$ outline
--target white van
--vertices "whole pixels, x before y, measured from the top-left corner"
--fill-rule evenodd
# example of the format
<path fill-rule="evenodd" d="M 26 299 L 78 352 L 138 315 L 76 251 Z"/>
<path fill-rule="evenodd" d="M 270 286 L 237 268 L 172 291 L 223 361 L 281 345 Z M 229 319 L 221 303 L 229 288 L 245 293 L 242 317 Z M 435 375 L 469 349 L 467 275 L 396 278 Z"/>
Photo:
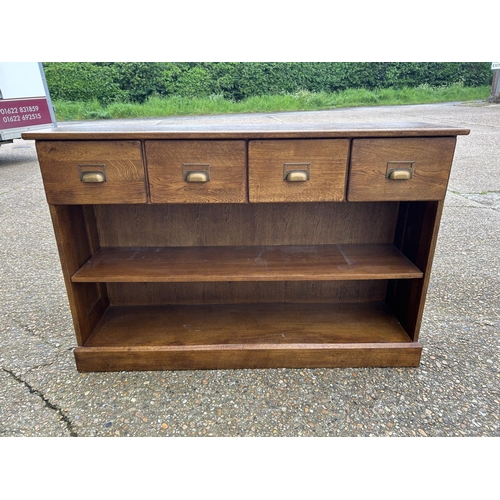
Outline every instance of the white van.
<path fill-rule="evenodd" d="M 42 63 L 34 62 L 10 62 L 6 63 L 0 62 L 0 144 L 13 141 L 15 139 L 20 139 L 23 132 L 35 129 L 53 127 L 57 126 L 54 110 L 51 101 L 43 69 Z"/>

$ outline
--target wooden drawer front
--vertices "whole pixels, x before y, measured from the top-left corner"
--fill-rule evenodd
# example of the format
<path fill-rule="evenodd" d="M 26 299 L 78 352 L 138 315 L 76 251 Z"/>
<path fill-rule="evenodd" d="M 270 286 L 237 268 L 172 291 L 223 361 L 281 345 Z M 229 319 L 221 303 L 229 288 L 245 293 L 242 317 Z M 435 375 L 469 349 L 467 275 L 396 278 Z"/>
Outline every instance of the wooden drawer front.
<path fill-rule="evenodd" d="M 48 202 L 52 204 L 92 204 L 145 203 L 147 200 L 144 169 L 139 141 L 57 141 L 43 142 L 36 142 L 39 161 Z M 102 182 L 85 182 L 81 179 L 90 180 L 105 180 Z"/>
<path fill-rule="evenodd" d="M 441 138 L 406 138 L 384 139 L 357 139 L 353 140 L 348 187 L 348 201 L 357 201 L 438 200 L 443 199 L 445 195 L 453 157 L 456 139 L 451 136 Z M 402 179 L 392 179 L 388 177 L 394 170 Z M 410 174 L 410 179 L 403 179 Z"/>
<path fill-rule="evenodd" d="M 299 140 L 257 140 L 249 142 L 249 198 L 251 202 L 305 202 L 342 201 L 345 197 L 345 186 L 349 141 L 345 139 L 301 139 Z M 285 178 L 289 172 L 296 172 L 307 177 L 305 181 L 293 182 Z"/>
<path fill-rule="evenodd" d="M 155 203 L 243 203 L 247 201 L 246 188 L 246 152 L 245 141 L 217 141 L 203 140 L 199 141 L 181 140 L 146 141 L 146 155 L 148 167 L 151 201 Z M 198 174 L 207 176 L 207 181 L 199 182 Z M 194 173 L 194 179 L 188 176 Z"/>

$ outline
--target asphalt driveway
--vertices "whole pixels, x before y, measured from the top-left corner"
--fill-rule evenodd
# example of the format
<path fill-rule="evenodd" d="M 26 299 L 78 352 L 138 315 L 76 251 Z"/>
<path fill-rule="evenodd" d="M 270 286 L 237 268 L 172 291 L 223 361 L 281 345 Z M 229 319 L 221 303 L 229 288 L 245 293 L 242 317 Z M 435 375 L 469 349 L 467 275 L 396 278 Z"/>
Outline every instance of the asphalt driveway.
<path fill-rule="evenodd" d="M 161 372 L 77 373 L 73 357 L 74 333 L 53 232 L 33 142 L 19 140 L 0 149 L 0 436 L 441 436 L 500 436 L 500 104 L 475 103 L 342 109 L 329 111 L 243 115 L 196 118 L 207 123 L 240 122 L 374 122 L 415 121 L 471 128 L 470 136 L 459 136 L 441 227 L 420 337 L 424 348 L 420 368 L 294 369 Z M 95 122 L 95 128 L 140 128 L 146 120 Z M 193 117 L 154 119 L 155 124 L 191 121 Z"/>

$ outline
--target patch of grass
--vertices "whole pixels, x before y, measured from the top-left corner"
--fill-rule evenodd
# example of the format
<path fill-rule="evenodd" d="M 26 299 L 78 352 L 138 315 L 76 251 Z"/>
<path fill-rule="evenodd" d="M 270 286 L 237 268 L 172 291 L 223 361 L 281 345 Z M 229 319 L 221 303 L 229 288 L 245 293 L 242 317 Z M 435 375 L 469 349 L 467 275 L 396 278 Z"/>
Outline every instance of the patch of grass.
<path fill-rule="evenodd" d="M 62 121 L 129 118 L 147 118 L 189 115 L 206 115 L 263 112 L 320 110 L 350 107 L 436 103 L 443 102 L 485 100 L 489 95 L 491 87 L 465 87 L 459 84 L 435 88 L 425 85 L 413 88 L 367 90 L 363 89 L 351 89 L 335 93 L 301 91 L 291 94 L 282 94 L 266 96 L 256 96 L 237 102 L 225 99 L 220 95 L 201 98 L 193 98 L 174 96 L 167 98 L 152 97 L 143 104 L 118 102 L 103 106 L 96 100 L 88 102 L 76 102 L 54 101 L 57 121 Z"/>

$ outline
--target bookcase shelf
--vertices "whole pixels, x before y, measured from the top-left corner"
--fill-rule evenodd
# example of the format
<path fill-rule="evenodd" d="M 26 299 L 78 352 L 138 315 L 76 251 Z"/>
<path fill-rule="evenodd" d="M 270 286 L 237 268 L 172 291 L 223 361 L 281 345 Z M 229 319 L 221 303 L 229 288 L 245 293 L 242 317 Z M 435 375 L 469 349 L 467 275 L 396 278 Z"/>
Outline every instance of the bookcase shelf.
<path fill-rule="evenodd" d="M 214 247 L 124 247 L 100 248 L 71 278 L 73 282 L 181 282 L 226 281 L 300 281 L 325 280 L 405 279 L 421 278 L 424 274 L 393 245 L 371 245 L 264 246 Z"/>
<path fill-rule="evenodd" d="M 257 304 L 111 307 L 84 346 L 76 349 L 75 354 L 79 363 L 95 370 L 107 370 L 125 366 L 128 370 L 150 370 L 152 358 L 156 368 L 165 369 L 173 366 L 177 369 L 200 368 L 238 368 L 245 356 L 253 358 L 246 367 L 260 368 L 287 358 L 287 365 L 299 367 L 304 363 L 320 366 L 324 363 L 341 366 L 347 359 L 353 366 L 366 364 L 366 355 L 377 356 L 378 363 L 386 364 L 391 355 L 390 350 L 397 349 L 404 352 L 402 365 L 417 365 L 421 350 L 420 344 L 413 343 L 385 303 L 359 303 L 355 304 Z"/>

